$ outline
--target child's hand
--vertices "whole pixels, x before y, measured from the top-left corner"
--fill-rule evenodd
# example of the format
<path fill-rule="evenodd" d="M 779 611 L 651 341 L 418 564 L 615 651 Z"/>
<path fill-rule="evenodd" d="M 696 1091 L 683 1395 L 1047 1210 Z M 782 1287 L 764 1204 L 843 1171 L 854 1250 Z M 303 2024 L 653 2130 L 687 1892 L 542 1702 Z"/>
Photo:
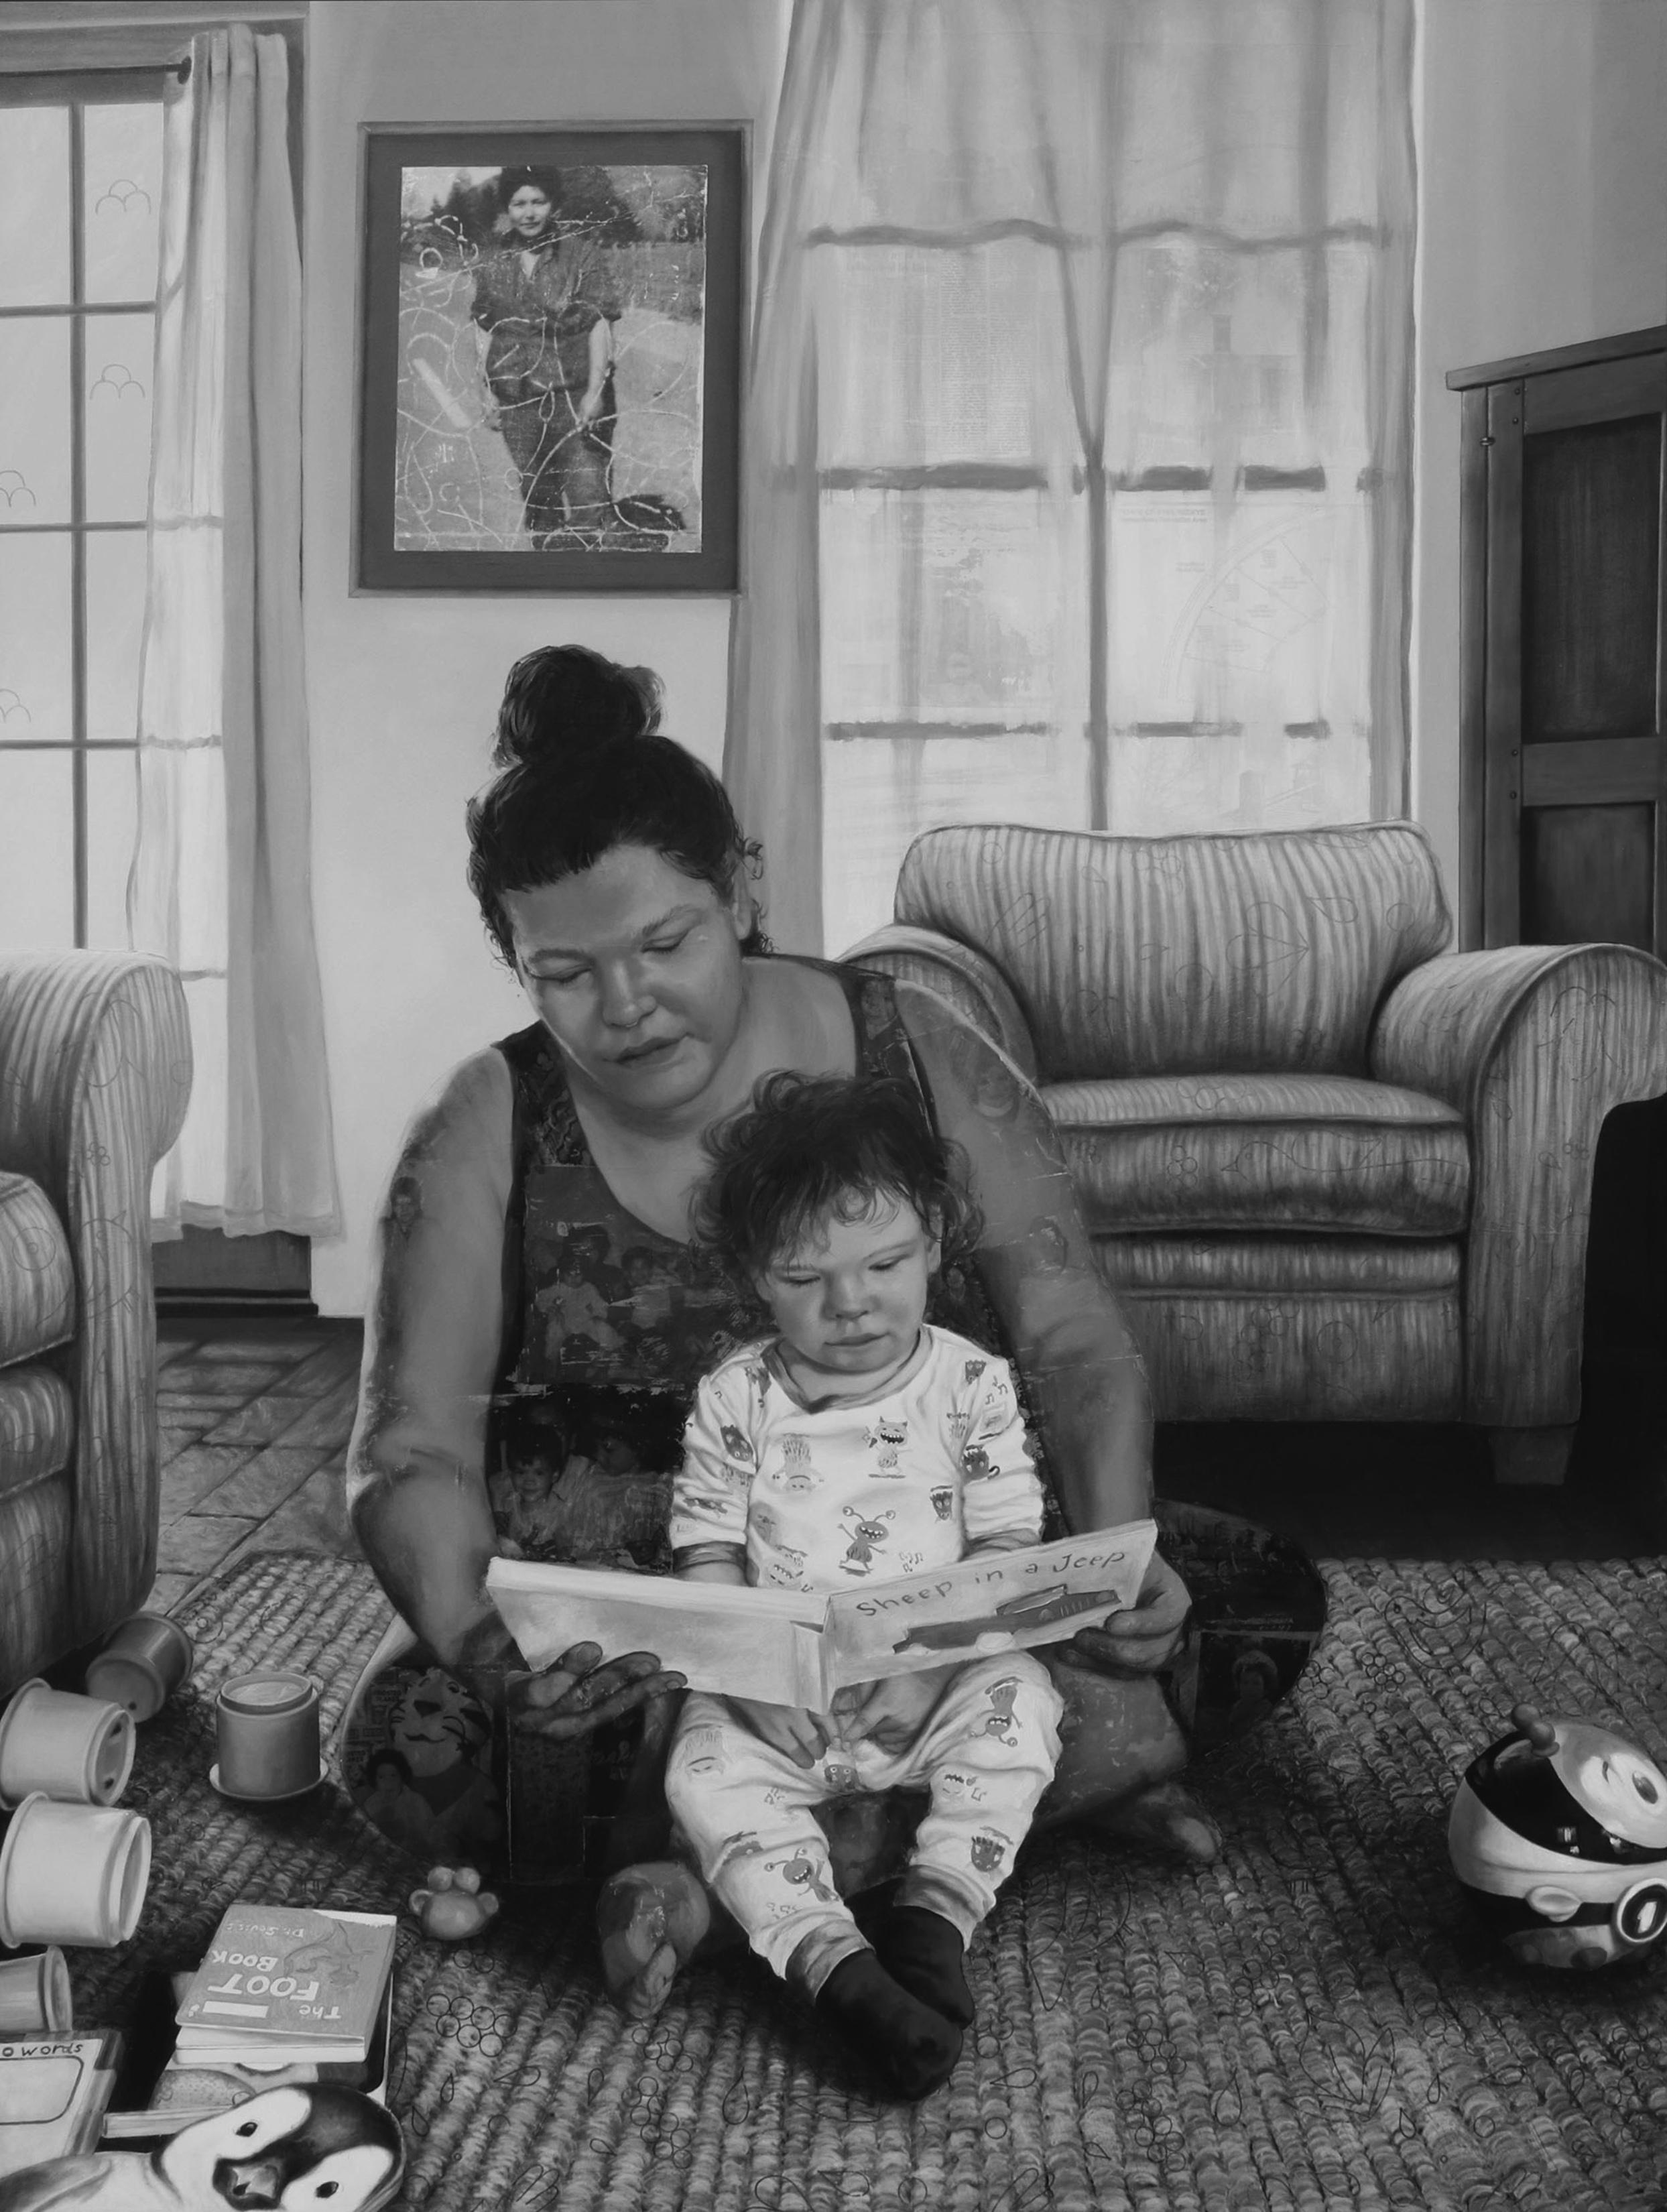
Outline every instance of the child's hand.
<path fill-rule="evenodd" d="M 816 1716 L 806 1709 L 733 1698 L 729 1700 L 760 1739 L 798 1765 L 807 1769 L 814 1765 L 825 1749 L 828 1739 L 824 1726 Z"/>
<path fill-rule="evenodd" d="M 836 1693 L 835 1710 L 852 1729 L 871 1739 L 884 1752 L 894 1756 L 909 1747 L 958 1668 L 954 1665 L 897 1674 Z"/>

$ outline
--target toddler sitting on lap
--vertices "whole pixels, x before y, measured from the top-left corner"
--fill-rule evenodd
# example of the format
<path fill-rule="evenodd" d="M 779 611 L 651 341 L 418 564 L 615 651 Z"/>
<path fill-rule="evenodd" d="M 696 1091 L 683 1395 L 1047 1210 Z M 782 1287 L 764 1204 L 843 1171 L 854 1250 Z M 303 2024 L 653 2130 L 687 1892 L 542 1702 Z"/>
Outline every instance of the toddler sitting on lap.
<path fill-rule="evenodd" d="M 880 1078 L 806 1079 L 781 1073 L 759 1085 L 752 1108 L 713 1133 L 714 1171 L 701 1196 L 700 1233 L 763 1297 L 777 1333 L 728 1357 L 700 1383 L 672 1494 L 673 1570 L 686 1579 L 826 1591 L 1037 1542 L 1043 1504 L 1007 1362 L 923 1319 L 929 1285 L 946 1247 L 969 1244 L 976 1228 L 948 1158 L 908 1086 Z M 921 2097 L 948 2077 L 974 2011 L 962 1964 L 1055 1770 L 1062 1703 L 1045 1669 L 1026 1653 L 893 1676 L 838 1693 L 829 1714 L 739 1698 L 692 1694 L 680 1717 L 666 1769 L 666 1796 L 705 1878 L 774 1971 L 789 1980 L 907 2096 Z M 932 1796 L 876 1954 L 837 1893 L 813 1807 L 843 1793 L 925 1784 Z"/>

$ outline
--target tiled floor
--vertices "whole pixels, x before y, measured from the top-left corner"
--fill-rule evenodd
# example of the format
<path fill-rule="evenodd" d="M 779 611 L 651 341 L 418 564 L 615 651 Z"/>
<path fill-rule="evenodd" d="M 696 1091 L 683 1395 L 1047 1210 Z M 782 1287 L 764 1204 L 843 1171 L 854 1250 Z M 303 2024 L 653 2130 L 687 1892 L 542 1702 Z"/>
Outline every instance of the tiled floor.
<path fill-rule="evenodd" d="M 1588 1374 L 1587 1404 L 1567 1485 L 1556 1490 L 1500 1489 L 1492 1480 L 1483 1440 L 1476 1431 L 1426 1425 L 1171 1425 L 1159 1430 L 1155 1462 L 1159 1494 L 1206 1503 L 1259 1520 L 1294 1537 L 1317 1556 L 1587 1558 L 1648 1554 L 1667 1543 L 1667 1410 L 1658 1377 L 1615 1368 Z M 362 1338 L 356 1322 L 283 1321 L 258 1323 L 163 1322 L 159 1397 L 164 1454 L 159 1564 L 152 1603 L 164 1608 L 246 1549 L 301 1549 L 338 1556 L 356 1549 L 344 1510 L 343 1469 L 354 1410 Z"/>
<path fill-rule="evenodd" d="M 202 1578 L 249 1549 L 309 1550 L 332 1555 L 357 1550 L 344 1510 L 343 1472 L 356 1401 L 362 1339 L 356 1322 L 279 1321 L 270 1322 L 162 1322 L 159 1328 L 159 1408 L 163 1463 L 157 1577 L 150 1604 L 166 1609 Z"/>

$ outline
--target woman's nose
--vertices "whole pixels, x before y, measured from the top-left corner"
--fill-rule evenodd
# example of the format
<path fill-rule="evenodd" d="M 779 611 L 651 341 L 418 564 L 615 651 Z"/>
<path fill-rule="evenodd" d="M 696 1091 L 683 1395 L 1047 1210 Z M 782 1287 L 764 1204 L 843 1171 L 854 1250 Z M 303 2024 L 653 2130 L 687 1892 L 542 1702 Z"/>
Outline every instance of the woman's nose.
<path fill-rule="evenodd" d="M 653 998 L 642 977 L 630 969 L 620 968 L 604 970 L 601 981 L 601 1012 L 604 1021 L 611 1026 L 631 1027 L 639 1023 L 654 1008 Z"/>

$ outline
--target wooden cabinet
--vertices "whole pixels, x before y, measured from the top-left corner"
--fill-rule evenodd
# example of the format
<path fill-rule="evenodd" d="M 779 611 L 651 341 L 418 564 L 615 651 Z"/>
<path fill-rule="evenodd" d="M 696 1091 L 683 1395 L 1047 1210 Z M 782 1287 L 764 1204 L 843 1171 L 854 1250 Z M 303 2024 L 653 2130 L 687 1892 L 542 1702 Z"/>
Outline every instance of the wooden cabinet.
<path fill-rule="evenodd" d="M 1462 394 L 1461 943 L 1467 947 L 1597 940 L 1625 943 L 1667 956 L 1667 655 L 1664 652 L 1664 431 L 1667 427 L 1667 326 L 1449 373 L 1446 384 Z"/>

